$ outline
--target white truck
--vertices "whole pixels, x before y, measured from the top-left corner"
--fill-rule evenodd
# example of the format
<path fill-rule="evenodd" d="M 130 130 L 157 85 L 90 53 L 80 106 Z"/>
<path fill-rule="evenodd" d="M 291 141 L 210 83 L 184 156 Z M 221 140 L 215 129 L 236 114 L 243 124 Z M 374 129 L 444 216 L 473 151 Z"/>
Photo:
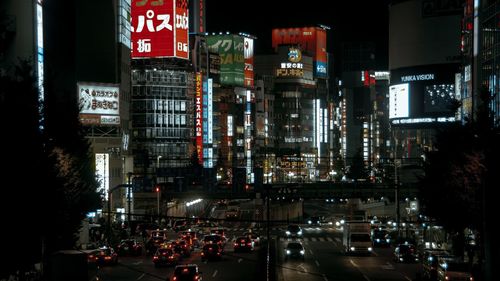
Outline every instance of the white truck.
<path fill-rule="evenodd" d="M 344 249 L 346 254 L 360 254 L 371 255 L 372 251 L 372 247 L 371 232 L 370 222 L 354 221 L 347 221 L 344 226 L 343 231 L 343 243 Z"/>

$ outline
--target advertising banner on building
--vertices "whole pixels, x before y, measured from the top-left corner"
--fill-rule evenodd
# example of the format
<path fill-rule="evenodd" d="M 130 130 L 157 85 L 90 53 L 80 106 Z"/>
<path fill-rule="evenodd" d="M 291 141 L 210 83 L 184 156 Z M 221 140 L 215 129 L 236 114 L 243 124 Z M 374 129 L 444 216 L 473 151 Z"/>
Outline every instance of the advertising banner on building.
<path fill-rule="evenodd" d="M 296 44 L 305 52 L 313 57 L 314 65 L 314 75 L 317 77 L 328 77 L 328 62 L 326 45 L 327 39 L 327 34 L 325 29 L 317 27 L 304 27 L 302 28 L 280 28 L 272 30 L 272 44 L 273 48 L 277 49 L 279 45 L 283 45 Z"/>
<path fill-rule="evenodd" d="M 218 53 L 221 59 L 220 68 L 221 73 L 220 80 L 221 85 L 244 86 L 244 70 L 245 66 L 244 53 L 244 40 L 242 36 L 228 34 L 226 35 L 215 35 L 207 37 L 207 41 L 210 51 Z"/>
<path fill-rule="evenodd" d="M 84 83 L 78 83 L 77 85 L 79 105 L 80 107 L 80 119 L 83 125 L 120 125 L 119 107 L 120 101 L 119 86 L 112 84 Z"/>
<path fill-rule="evenodd" d="M 389 107 L 389 117 L 393 125 L 405 125 L 423 123 L 438 123 L 455 122 L 455 112 L 452 107 L 459 98 L 456 94 L 455 84 L 456 74 L 459 73 L 459 64 L 451 63 L 447 64 L 426 65 L 413 67 L 402 68 L 391 70 L 391 79 Z"/>
<path fill-rule="evenodd" d="M 203 108 L 203 103 L 202 98 L 203 94 L 202 85 L 202 75 L 201 71 L 196 73 L 195 90 L 195 132 L 196 144 L 198 159 L 198 164 L 203 164 Z"/>
<path fill-rule="evenodd" d="M 171 57 L 176 57 L 185 59 L 189 59 L 189 47 L 188 36 L 189 26 L 188 5 L 187 0 L 132 0 L 131 11 L 131 33 L 131 52 L 132 58 Z"/>
<path fill-rule="evenodd" d="M 244 80 L 245 78 L 244 86 L 246 87 L 253 88 L 254 86 L 254 73 L 253 69 L 254 61 L 254 39 L 246 37 L 244 39 L 244 60 L 245 64 L 244 71 Z"/>

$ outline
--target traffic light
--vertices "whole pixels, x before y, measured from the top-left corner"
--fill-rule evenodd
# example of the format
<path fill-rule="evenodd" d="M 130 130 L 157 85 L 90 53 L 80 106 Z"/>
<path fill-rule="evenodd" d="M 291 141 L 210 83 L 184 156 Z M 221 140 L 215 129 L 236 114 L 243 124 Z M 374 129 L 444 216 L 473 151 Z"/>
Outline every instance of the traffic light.
<path fill-rule="evenodd" d="M 160 186 L 158 185 L 156 186 L 155 187 L 155 192 L 158 192 L 156 193 L 160 192 Z"/>

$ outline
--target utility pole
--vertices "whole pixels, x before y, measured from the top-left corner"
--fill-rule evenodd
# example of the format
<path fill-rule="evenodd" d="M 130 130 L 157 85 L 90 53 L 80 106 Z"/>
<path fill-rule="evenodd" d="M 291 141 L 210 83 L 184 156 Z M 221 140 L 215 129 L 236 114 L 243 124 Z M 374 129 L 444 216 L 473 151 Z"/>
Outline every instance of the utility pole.
<path fill-rule="evenodd" d="M 395 192 L 395 196 L 396 212 L 396 216 L 397 230 L 398 236 L 399 238 L 400 230 L 400 214 L 399 185 L 397 170 L 398 168 L 401 164 L 401 159 L 396 159 L 395 157 L 394 162 L 394 172 Z"/>

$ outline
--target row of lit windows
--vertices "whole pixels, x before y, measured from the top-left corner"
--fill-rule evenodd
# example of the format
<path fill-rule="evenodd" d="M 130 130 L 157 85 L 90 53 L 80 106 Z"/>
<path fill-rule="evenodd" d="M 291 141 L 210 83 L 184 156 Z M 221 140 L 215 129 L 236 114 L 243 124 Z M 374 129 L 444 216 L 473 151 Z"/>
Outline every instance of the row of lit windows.
<path fill-rule="evenodd" d="M 171 99 L 186 99 L 186 87 L 180 87 L 162 86 L 156 85 L 152 86 L 148 85 L 133 85 L 133 92 L 132 96 L 135 98 L 148 97 L 154 98 Z"/>
<path fill-rule="evenodd" d="M 134 130 L 134 137 L 141 138 L 187 138 L 191 137 L 190 130 L 189 128 L 138 128 Z"/>
<path fill-rule="evenodd" d="M 133 114 L 133 118 L 134 126 L 140 127 L 143 126 L 148 126 L 152 127 L 157 126 L 184 126 L 188 123 L 187 119 L 188 119 L 186 114 Z"/>
<path fill-rule="evenodd" d="M 170 85 L 181 85 L 186 84 L 187 80 L 187 72 L 181 72 L 166 70 L 157 70 L 155 71 L 148 70 L 144 71 L 132 71 L 132 83 L 143 82 L 163 82 Z"/>
<path fill-rule="evenodd" d="M 177 100 L 155 99 L 143 99 L 141 100 L 134 100 L 132 104 L 132 109 L 134 112 L 155 111 L 178 112 L 186 112 L 186 108 L 187 100 Z"/>

